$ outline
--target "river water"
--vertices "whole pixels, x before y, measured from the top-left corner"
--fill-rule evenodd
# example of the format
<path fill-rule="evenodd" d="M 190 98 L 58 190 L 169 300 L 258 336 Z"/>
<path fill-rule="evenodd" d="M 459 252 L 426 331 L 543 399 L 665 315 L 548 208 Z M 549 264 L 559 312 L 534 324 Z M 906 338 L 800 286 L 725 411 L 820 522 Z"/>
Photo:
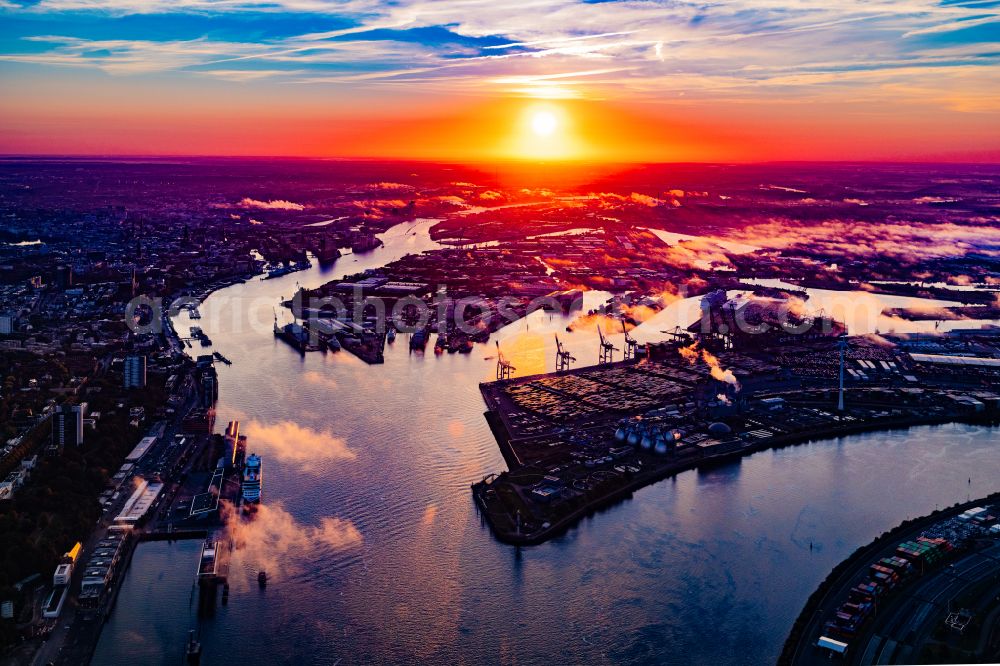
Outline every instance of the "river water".
<path fill-rule="evenodd" d="M 433 246 L 426 222 L 393 228 L 384 235 L 385 247 L 366 255 L 342 257 L 331 270 L 314 268 L 274 280 L 246 282 L 214 293 L 202 306 L 199 324 L 234 365 L 220 367 L 219 427 L 236 417 L 264 462 L 263 506 L 253 523 L 236 528 L 229 604 L 198 625 L 189 603 L 197 548 L 159 542 L 140 545 L 97 652 L 94 664 L 180 664 L 187 630 L 199 626 L 206 664 L 504 663 L 509 664 L 592 663 L 772 664 L 802 603 L 838 560 L 905 518 L 1000 488 L 1000 447 L 993 429 L 954 425 L 861 435 L 759 453 L 711 471 L 691 471 L 649 487 L 546 544 L 519 550 L 496 542 L 475 509 L 468 484 L 505 467 L 485 420 L 477 383 L 493 378 L 495 347 L 479 344 L 471 355 L 410 354 L 405 334 L 387 349 L 385 365 L 368 366 L 346 352 L 301 356 L 271 335 L 272 308 L 301 284 L 309 287 Z M 538 312 L 497 335 L 519 374 L 552 369 L 556 331 L 583 364 L 597 361 L 593 332 L 564 332 L 569 319 Z M 638 329 L 635 337 L 649 340 L 698 314 L 696 298 L 675 303 Z M 256 570 L 268 570 L 268 589 L 257 589 Z M 604 294 L 587 294 L 587 309 L 604 299 Z M 174 321 L 181 332 L 191 323 L 183 313 Z"/>

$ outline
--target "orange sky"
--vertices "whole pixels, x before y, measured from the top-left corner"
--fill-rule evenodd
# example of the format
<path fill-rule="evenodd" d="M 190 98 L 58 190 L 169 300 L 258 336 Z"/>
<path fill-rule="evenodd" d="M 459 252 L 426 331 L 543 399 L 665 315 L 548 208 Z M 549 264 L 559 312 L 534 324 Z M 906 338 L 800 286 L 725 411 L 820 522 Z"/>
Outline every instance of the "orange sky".
<path fill-rule="evenodd" d="M 1000 57 L 995 46 L 1000 13 L 930 0 L 903 0 L 898 12 L 882 12 L 863 0 L 755 2 L 742 0 L 709 8 L 696 2 L 648 3 L 512 0 L 502 7 L 486 0 L 401 0 L 393 5 L 367 0 L 327 5 L 306 0 L 275 0 L 267 10 L 248 0 L 44 0 L 30 7 L 0 0 L 0 84 L 0 153 L 247 155 L 414 158 L 477 161 L 502 159 L 614 161 L 921 160 L 1000 161 Z M 531 116 L 541 110 L 559 120 L 550 136 L 531 132 Z"/>
<path fill-rule="evenodd" d="M 949 122 L 946 113 L 870 112 L 850 104 L 830 104 L 807 115 L 794 103 L 741 104 L 733 107 L 614 102 L 605 100 L 537 100 L 509 97 L 486 100 L 464 98 L 414 99 L 406 113 L 376 97 L 367 113 L 359 114 L 354 105 L 311 103 L 292 105 L 272 100 L 261 103 L 238 94 L 210 94 L 172 99 L 168 90 L 115 95 L 114 88 L 108 94 L 67 103 L 41 90 L 37 97 L 6 98 L 0 102 L 0 144 L 4 153 L 99 154 L 274 155 L 440 159 L 478 161 L 496 159 L 579 159 L 591 161 L 712 161 L 913 159 L 1000 160 L 1000 150 L 981 140 L 997 132 L 991 115 L 964 117 L 961 123 Z M 530 130 L 530 115 L 540 111 L 553 114 L 560 120 L 552 138 L 542 140 Z"/>

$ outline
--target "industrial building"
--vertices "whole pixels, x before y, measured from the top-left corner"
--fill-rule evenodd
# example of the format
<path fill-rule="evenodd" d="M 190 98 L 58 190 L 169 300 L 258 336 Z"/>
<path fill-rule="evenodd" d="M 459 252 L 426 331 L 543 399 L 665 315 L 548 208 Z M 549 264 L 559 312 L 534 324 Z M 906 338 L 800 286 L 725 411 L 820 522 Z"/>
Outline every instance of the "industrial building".
<path fill-rule="evenodd" d="M 147 436 L 142 439 L 126 457 L 125 459 L 127 463 L 135 463 L 141 460 L 156 443 L 158 438 L 155 436 Z"/>
<path fill-rule="evenodd" d="M 96 609 L 104 599 L 120 569 L 126 553 L 129 539 L 129 531 L 109 530 L 108 534 L 99 542 L 82 568 L 83 575 L 79 597 L 79 604 L 82 609 Z"/>
<path fill-rule="evenodd" d="M 115 523 L 133 525 L 145 518 L 149 511 L 153 507 L 164 487 L 164 483 L 156 482 L 149 482 L 143 479 L 139 484 L 133 494 L 127 501 L 119 515 L 114 519 Z"/>

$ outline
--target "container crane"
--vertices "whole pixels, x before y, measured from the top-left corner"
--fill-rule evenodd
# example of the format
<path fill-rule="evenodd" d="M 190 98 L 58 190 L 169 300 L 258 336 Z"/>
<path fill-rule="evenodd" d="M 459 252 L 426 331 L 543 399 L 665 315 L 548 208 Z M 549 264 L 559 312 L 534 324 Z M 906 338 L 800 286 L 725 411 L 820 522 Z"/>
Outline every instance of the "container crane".
<path fill-rule="evenodd" d="M 496 345 L 498 353 L 497 358 L 497 367 L 496 376 L 497 380 L 505 380 L 510 379 L 515 368 L 509 361 L 505 359 L 500 348 L 499 341 L 496 341 Z"/>
<path fill-rule="evenodd" d="M 599 365 L 612 364 L 614 352 L 618 350 L 610 341 L 605 338 L 601 326 L 598 324 L 598 331 L 600 340 L 599 359 Z"/>
<path fill-rule="evenodd" d="M 626 327 L 625 321 L 622 319 L 622 327 L 625 338 L 624 357 L 625 361 L 636 359 L 638 355 L 638 343 L 635 339 L 631 337 Z"/>
<path fill-rule="evenodd" d="M 676 325 L 673 330 L 665 330 L 660 332 L 670 335 L 672 341 L 678 343 L 687 341 L 690 337 L 688 333 L 679 325 Z"/>
<path fill-rule="evenodd" d="M 555 339 L 557 348 L 556 372 L 561 372 L 569 370 L 571 362 L 576 361 L 576 358 L 572 356 L 568 350 L 565 350 L 557 335 L 555 335 Z"/>

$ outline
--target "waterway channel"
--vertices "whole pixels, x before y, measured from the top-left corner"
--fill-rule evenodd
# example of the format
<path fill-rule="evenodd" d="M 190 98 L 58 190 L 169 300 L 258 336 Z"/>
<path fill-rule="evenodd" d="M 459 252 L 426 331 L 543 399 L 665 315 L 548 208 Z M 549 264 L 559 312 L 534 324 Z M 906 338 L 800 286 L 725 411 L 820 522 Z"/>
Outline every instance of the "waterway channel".
<path fill-rule="evenodd" d="M 230 603 L 198 625 L 189 605 L 194 563 L 183 548 L 159 541 L 140 545 L 96 654 L 94 664 L 180 664 L 187 630 L 199 626 L 206 664 L 506 663 L 511 664 L 592 663 L 772 664 L 803 602 L 836 563 L 900 520 L 1000 489 L 1000 442 L 994 429 L 952 425 L 861 435 L 763 452 L 709 471 L 692 471 L 640 490 L 632 498 L 585 520 L 563 536 L 540 546 L 520 550 L 495 542 L 472 502 L 468 484 L 505 466 L 485 421 L 477 383 L 493 378 L 496 347 L 480 344 L 470 355 L 411 354 L 403 334 L 388 348 L 384 365 L 371 367 L 345 352 L 301 356 L 271 334 L 272 308 L 300 284 L 311 287 L 409 253 L 433 249 L 428 222 L 391 228 L 383 237 L 386 246 L 366 255 L 346 255 L 327 271 L 318 266 L 274 280 L 255 280 L 215 292 L 202 304 L 199 324 L 233 365 L 220 367 L 219 427 L 237 417 L 264 461 L 263 506 L 255 522 L 240 531 L 232 565 Z M 519 374 L 552 369 L 556 331 L 583 364 L 597 362 L 593 332 L 564 332 L 569 319 L 540 312 L 497 335 Z M 698 312 L 696 298 L 675 303 L 637 330 L 637 339 L 654 339 Z M 268 570 L 267 590 L 257 588 L 255 570 Z M 180 332 L 192 323 L 184 313 L 174 321 Z M 594 307 L 605 295 L 591 293 L 585 308 Z"/>

